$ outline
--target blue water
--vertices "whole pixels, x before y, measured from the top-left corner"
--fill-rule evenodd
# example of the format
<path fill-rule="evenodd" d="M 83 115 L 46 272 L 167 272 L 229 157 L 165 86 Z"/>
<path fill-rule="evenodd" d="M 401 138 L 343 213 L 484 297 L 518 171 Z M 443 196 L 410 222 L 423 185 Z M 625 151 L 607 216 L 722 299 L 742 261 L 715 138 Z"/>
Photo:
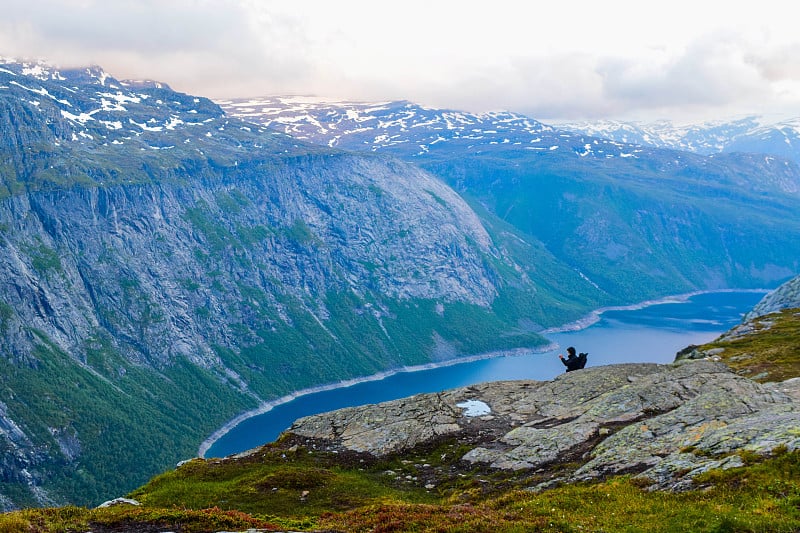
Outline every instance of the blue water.
<path fill-rule="evenodd" d="M 210 457 L 221 457 L 253 448 L 274 440 L 298 418 L 344 407 L 381 402 L 425 392 L 433 392 L 487 381 L 522 379 L 549 380 L 565 370 L 557 356 L 568 346 L 575 346 L 578 351 L 589 352 L 587 367 L 624 362 L 645 362 L 666 363 L 674 361 L 675 353 L 690 344 L 700 344 L 710 341 L 740 322 L 742 315 L 750 310 L 764 296 L 763 292 L 736 291 L 698 294 L 684 301 L 652 304 L 641 308 L 603 311 L 597 322 L 583 329 L 550 333 L 545 335 L 560 347 L 556 350 L 472 361 L 449 366 L 395 374 L 376 381 L 369 381 L 331 390 L 311 393 L 274 407 L 269 411 L 243 421 L 216 441 L 203 455 Z"/>

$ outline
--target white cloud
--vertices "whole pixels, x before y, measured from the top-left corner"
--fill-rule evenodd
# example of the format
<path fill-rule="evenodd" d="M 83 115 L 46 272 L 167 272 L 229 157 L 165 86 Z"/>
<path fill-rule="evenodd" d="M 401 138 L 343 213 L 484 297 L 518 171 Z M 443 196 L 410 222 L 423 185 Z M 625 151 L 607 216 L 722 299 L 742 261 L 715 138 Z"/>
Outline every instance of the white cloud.
<path fill-rule="evenodd" d="M 553 2 L 414 0 L 394 4 L 355 0 L 6 0 L 0 25 L 0 54 L 41 57 L 63 65 L 97 63 L 119 78 L 157 78 L 177 89 L 213 97 L 251 96 L 273 94 L 309 94 L 354 99 L 408 99 L 439 106 L 479 110 L 509 108 L 547 119 L 637 115 L 686 115 L 757 111 L 756 107 L 792 107 L 799 111 L 800 68 L 796 59 L 800 46 L 792 17 L 781 0 L 763 0 L 745 7 L 731 2 L 675 0 L 660 4 L 630 0 Z"/>

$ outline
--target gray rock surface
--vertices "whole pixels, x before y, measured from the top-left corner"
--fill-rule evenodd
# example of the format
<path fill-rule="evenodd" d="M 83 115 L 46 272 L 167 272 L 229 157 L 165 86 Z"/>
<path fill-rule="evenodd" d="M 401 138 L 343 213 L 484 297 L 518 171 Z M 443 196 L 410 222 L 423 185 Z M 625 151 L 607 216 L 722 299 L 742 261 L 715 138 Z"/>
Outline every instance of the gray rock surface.
<path fill-rule="evenodd" d="M 796 308 L 800 308 L 800 275 L 783 284 L 769 293 L 755 306 L 753 310 L 744 317 L 744 322 L 772 313 L 785 309 Z"/>
<path fill-rule="evenodd" d="M 693 477 L 710 469 L 736 467 L 744 463 L 738 453 L 744 451 L 768 456 L 775 448 L 800 449 L 800 380 L 795 379 L 782 383 L 760 384 L 732 373 L 724 364 L 703 360 L 676 363 L 671 365 L 627 364 L 591 368 L 562 375 L 548 382 L 524 381 L 494 382 L 362 407 L 350 408 L 300 419 L 289 428 L 288 433 L 324 449 L 364 452 L 379 456 L 406 451 L 443 437 L 456 436 L 474 445 L 462 460 L 494 469 L 521 471 L 529 469 L 540 470 L 554 464 L 576 461 L 581 465 L 562 480 L 585 480 L 632 472 L 650 481 L 653 488 L 680 490 L 691 486 Z M 466 416 L 468 402 L 483 402 L 491 411 L 479 416 Z"/>

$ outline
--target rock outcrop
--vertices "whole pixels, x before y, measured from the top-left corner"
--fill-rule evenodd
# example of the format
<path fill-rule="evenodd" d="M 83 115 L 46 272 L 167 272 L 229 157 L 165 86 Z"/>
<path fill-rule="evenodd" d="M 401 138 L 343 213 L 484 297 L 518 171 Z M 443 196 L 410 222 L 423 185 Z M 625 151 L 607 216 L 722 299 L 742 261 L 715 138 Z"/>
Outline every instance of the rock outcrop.
<path fill-rule="evenodd" d="M 682 362 L 669 365 L 627 364 L 593 368 L 562 375 L 548 382 L 526 381 L 493 382 L 373 405 L 344 409 L 297 420 L 286 433 L 320 449 L 368 453 L 379 457 L 405 451 L 452 436 L 472 446 L 462 461 L 494 469 L 516 471 L 543 471 L 552 464 L 575 463 L 578 467 L 566 470 L 560 481 L 590 480 L 621 473 L 635 473 L 653 488 L 679 490 L 691 487 L 695 476 L 710 469 L 743 465 L 742 452 L 768 455 L 778 448 L 800 449 L 800 379 L 774 384 L 760 384 L 731 372 L 725 365 L 705 360 Z"/>
<path fill-rule="evenodd" d="M 798 276 L 784 283 L 776 289 L 767 294 L 754 308 L 751 312 L 744 317 L 744 322 L 785 309 L 800 308 L 800 276 Z"/>

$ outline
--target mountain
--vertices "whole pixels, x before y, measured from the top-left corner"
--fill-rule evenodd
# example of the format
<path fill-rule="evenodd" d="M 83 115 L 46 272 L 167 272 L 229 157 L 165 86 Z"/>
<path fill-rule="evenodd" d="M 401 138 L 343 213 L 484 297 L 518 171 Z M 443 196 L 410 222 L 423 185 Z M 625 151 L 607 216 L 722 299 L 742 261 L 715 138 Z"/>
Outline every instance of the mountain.
<path fill-rule="evenodd" d="M 488 228 L 458 194 L 430 174 L 397 159 L 314 146 L 229 116 L 208 99 L 175 92 L 162 83 L 117 81 L 98 67 L 69 70 L 5 59 L 0 62 L 0 444 L 0 508 L 59 503 L 95 503 L 136 486 L 178 460 L 195 454 L 200 442 L 234 415 L 299 389 L 399 367 L 490 351 L 536 347 L 547 341 L 536 333 L 617 298 L 603 293 L 531 237 L 524 241 L 499 222 Z"/>
<path fill-rule="evenodd" d="M 761 287 L 774 285 L 798 273 L 800 225 L 800 167 L 790 160 L 756 154 L 736 153 L 705 156 L 687 152 L 636 145 L 558 129 L 514 113 L 479 114 L 427 108 L 408 102 L 362 103 L 319 101 L 308 98 L 274 98 L 220 101 L 226 113 L 318 144 L 360 151 L 387 153 L 414 163 L 442 178 L 464 197 L 489 226 L 498 221 L 508 225 L 524 239 L 538 240 L 557 258 L 574 268 L 604 292 L 632 301 L 663 294 L 724 287 Z"/>
<path fill-rule="evenodd" d="M 777 121 L 757 116 L 724 121 L 717 121 L 679 126 L 667 121 L 652 123 L 644 123 L 613 121 L 604 121 L 560 124 L 561 128 L 573 131 L 626 143 L 688 151 L 705 155 L 740 152 L 772 155 L 800 164 L 800 118 Z"/>

